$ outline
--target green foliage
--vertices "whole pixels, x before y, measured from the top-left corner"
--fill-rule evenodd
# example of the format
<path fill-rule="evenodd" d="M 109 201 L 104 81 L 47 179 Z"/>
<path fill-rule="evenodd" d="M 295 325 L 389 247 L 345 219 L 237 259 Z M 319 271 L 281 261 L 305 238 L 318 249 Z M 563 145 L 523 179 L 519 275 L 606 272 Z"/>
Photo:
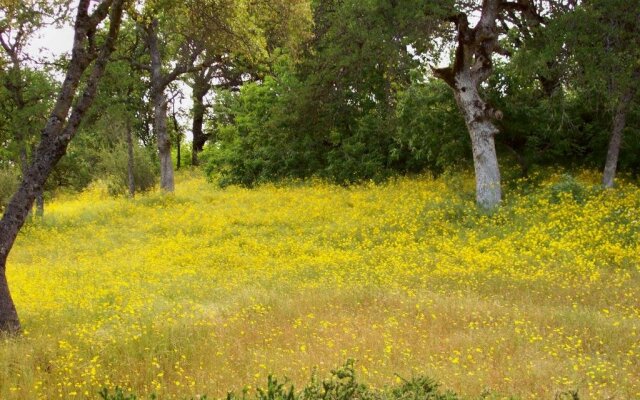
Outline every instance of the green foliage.
<path fill-rule="evenodd" d="M 102 400 L 136 400 L 137 396 L 133 394 L 126 394 L 124 390 L 120 387 L 116 387 L 112 394 L 107 388 L 103 388 L 98 394 Z"/>
<path fill-rule="evenodd" d="M 2 210 L 7 204 L 17 189 L 18 185 L 18 175 L 16 171 L 8 167 L 0 168 L 0 210 Z"/>
<path fill-rule="evenodd" d="M 402 379 L 401 385 L 383 390 L 374 390 L 357 380 L 354 360 L 348 360 L 342 367 L 332 371 L 329 379 L 319 381 L 314 373 L 309 383 L 300 391 L 296 391 L 293 385 L 288 385 L 280 381 L 273 375 L 268 375 L 266 387 L 257 387 L 254 400 L 457 400 L 461 399 L 454 393 L 449 391 L 443 392 L 439 390 L 439 385 L 430 378 L 418 376 L 407 380 Z M 133 394 L 126 394 L 123 389 L 116 387 L 113 393 L 104 387 L 99 393 L 102 400 L 134 400 L 138 398 Z M 244 390 L 240 396 L 232 392 L 227 394 L 226 400 L 249 400 L 248 390 Z M 206 400 L 207 396 L 198 396 L 199 400 Z M 156 395 L 151 395 L 151 399 L 155 399 Z"/>
<path fill-rule="evenodd" d="M 551 202 L 556 204 L 560 202 L 564 196 L 569 196 L 579 203 L 584 203 L 588 195 L 588 189 L 585 187 L 570 174 L 563 174 L 558 182 L 551 186 L 550 190 Z"/>
<path fill-rule="evenodd" d="M 395 139 L 397 146 L 395 150 L 398 157 L 404 157 L 408 170 L 417 172 L 426 169 L 437 171 L 441 171 L 448 167 L 471 159 L 469 138 L 465 124 L 458 110 L 450 88 L 439 80 L 433 80 L 426 83 L 415 82 L 400 94 L 397 110 L 397 128 Z"/>
<path fill-rule="evenodd" d="M 390 397 L 395 400 L 456 400 L 460 398 L 455 393 L 448 391 L 442 393 L 439 389 L 438 383 L 428 377 L 418 376 L 419 377 L 414 377 L 409 380 L 402 379 L 403 383 L 398 387 L 392 389 Z"/>
<path fill-rule="evenodd" d="M 400 93 L 410 84 L 412 70 L 418 63 L 407 50 L 408 43 L 398 37 L 398 25 L 409 31 L 409 14 L 416 18 L 417 3 L 395 7 L 385 1 L 360 2 L 348 1 L 332 4 L 316 3 L 314 7 L 315 37 L 309 42 L 303 59 L 296 64 L 286 55 L 279 58 L 272 69 L 272 75 L 259 82 L 244 85 L 239 95 L 226 95 L 216 108 L 220 120 L 225 122 L 218 125 L 218 142 L 209 147 L 205 154 L 207 175 L 220 177 L 221 185 L 236 184 L 249 185 L 272 180 L 318 176 L 343 184 L 370 179 L 381 180 L 395 173 L 422 169 L 427 162 L 414 160 L 416 154 L 421 158 L 428 150 L 418 151 L 407 142 L 413 142 L 407 126 L 401 135 L 396 135 L 398 121 L 395 110 Z M 434 134 L 429 144 L 438 141 Z M 417 107 L 417 102 L 406 107 Z"/>
<path fill-rule="evenodd" d="M 296 178 L 308 176 L 321 167 L 324 155 L 315 148 L 318 143 L 303 131 L 297 134 L 289 127 L 295 120 L 295 110 L 289 110 L 287 106 L 292 90 L 297 84 L 297 79 L 285 69 L 278 77 L 265 77 L 264 82 L 245 84 L 239 95 L 227 93 L 222 95 L 220 108 L 225 114 L 217 128 L 219 142 L 206 147 L 202 156 L 207 174 L 220 176 L 222 185 L 235 184 L 250 185 L 264 181 L 286 178 Z"/>
<path fill-rule="evenodd" d="M 555 396 L 555 400 L 580 400 L 580 398 L 579 394 L 577 390 L 571 390 L 567 391 L 561 392 Z"/>
<path fill-rule="evenodd" d="M 97 176 L 105 180 L 110 194 L 113 195 L 122 195 L 128 192 L 128 154 L 126 144 L 120 144 L 112 149 L 105 149 L 100 153 L 96 167 Z M 136 192 L 143 192 L 151 189 L 156 185 L 158 175 L 156 162 L 146 148 L 134 146 L 134 167 L 133 169 Z"/>
<path fill-rule="evenodd" d="M 88 186 L 95 177 L 94 158 L 89 156 L 92 153 L 85 147 L 72 143 L 69 147 L 67 153 L 63 156 L 54 169 L 48 179 L 46 185 L 46 190 L 54 190 L 60 188 L 72 189 L 78 191 L 83 189 Z"/>

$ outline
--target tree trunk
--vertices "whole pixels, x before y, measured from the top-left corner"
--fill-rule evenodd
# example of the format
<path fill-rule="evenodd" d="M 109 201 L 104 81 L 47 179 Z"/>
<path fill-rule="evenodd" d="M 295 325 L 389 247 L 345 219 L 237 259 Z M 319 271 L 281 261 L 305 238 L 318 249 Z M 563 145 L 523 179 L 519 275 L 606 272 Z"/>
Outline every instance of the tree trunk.
<path fill-rule="evenodd" d="M 613 188 L 618 162 L 620 150 L 623 139 L 623 133 L 626 123 L 626 118 L 629 106 L 635 94 L 635 89 L 629 89 L 620 99 L 616 109 L 615 114 L 613 119 L 611 135 L 606 160 L 603 176 L 603 180 L 602 184 L 605 189 Z"/>
<path fill-rule="evenodd" d="M 480 95 L 479 89 L 482 82 L 486 81 L 493 71 L 492 55 L 496 52 L 502 52 L 498 40 L 496 21 L 504 6 L 517 4 L 512 2 L 507 3 L 496 0 L 483 0 L 480 19 L 474 28 L 470 28 L 467 14 L 461 13 L 447 19 L 455 24 L 458 32 L 454 64 L 446 68 L 432 69 L 435 75 L 446 82 L 453 90 L 457 104 L 464 117 L 471 139 L 476 182 L 476 201 L 479 206 L 486 209 L 492 209 L 498 206 L 502 198 L 500 173 L 497 158 L 494 136 L 499 132 L 492 119 L 501 119 L 502 113 L 491 108 Z"/>
<path fill-rule="evenodd" d="M 179 170 L 181 166 L 181 147 L 182 135 L 180 130 L 180 126 L 177 119 L 175 111 L 175 107 L 172 114 L 172 118 L 176 135 L 176 170 Z"/>
<path fill-rule="evenodd" d="M 130 197 L 133 198 L 135 197 L 135 187 L 134 164 L 134 150 L 132 132 L 131 125 L 130 121 L 126 121 L 126 137 L 127 147 L 128 161 L 127 165 L 128 181 L 128 188 Z"/>
<path fill-rule="evenodd" d="M 163 191 L 171 192 L 175 191 L 174 174 L 171 156 L 171 143 L 167 127 L 167 101 L 163 91 L 159 91 L 154 97 L 154 128 L 157 142 L 160 164 L 160 186 Z"/>
<path fill-rule="evenodd" d="M 477 204 L 484 208 L 490 209 L 495 207 L 501 202 L 501 193 L 500 174 L 494 137 L 499 132 L 485 111 L 489 108 L 480 96 L 477 88 L 468 74 L 462 73 L 456 77 L 456 84 L 454 90 L 454 95 L 459 108 L 462 112 L 471 138 L 476 184 L 476 198 Z"/>
<path fill-rule="evenodd" d="M 192 132 L 193 136 L 192 147 L 192 165 L 195 166 L 199 165 L 198 155 L 203 149 L 208 137 L 203 133 L 204 116 L 206 109 L 204 103 L 204 99 L 209 89 L 209 82 L 206 77 L 206 72 L 196 74 L 194 81 L 193 92 L 193 113 Z"/>
<path fill-rule="evenodd" d="M 42 191 L 47 178 L 56 164 L 65 153 L 70 141 L 76 133 L 82 119 L 92 103 L 108 60 L 114 48 L 120 25 L 123 6 L 123 0 L 106 1 L 99 4 L 91 16 L 88 12 L 91 0 L 80 0 L 77 9 L 72 57 L 68 65 L 67 74 L 56 102 L 48 120 L 41 134 L 41 141 L 26 174 L 22 178 L 21 184 L 9 203 L 0 222 L 0 331 L 12 333 L 20 332 L 20 323 L 9 290 L 6 278 L 6 264 L 9 253 L 33 205 L 34 200 Z M 97 25 L 105 19 L 111 8 L 109 32 L 99 53 L 86 50 L 87 41 L 92 43 Z M 94 65 L 86 80 L 85 89 L 77 95 L 78 86 L 88 67 L 95 60 Z"/>
<path fill-rule="evenodd" d="M 166 86 L 170 83 L 162 73 L 162 62 L 157 33 L 158 20 L 156 18 L 147 28 L 147 44 L 151 58 L 151 83 L 154 112 L 154 117 L 153 126 L 157 142 L 160 164 L 160 175 L 161 173 L 160 185 L 161 189 L 166 192 L 173 192 L 175 188 L 173 167 L 171 157 L 171 144 L 167 127 L 167 100 L 164 91 Z"/>
<path fill-rule="evenodd" d="M 0 264 L 0 333 L 14 333 L 19 332 L 21 328 L 17 312 L 11 295 L 6 277 L 6 258 Z"/>
<path fill-rule="evenodd" d="M 176 149 L 177 153 L 176 164 L 176 170 L 179 170 L 181 166 L 181 139 L 179 135 L 178 136 L 176 139 Z"/>

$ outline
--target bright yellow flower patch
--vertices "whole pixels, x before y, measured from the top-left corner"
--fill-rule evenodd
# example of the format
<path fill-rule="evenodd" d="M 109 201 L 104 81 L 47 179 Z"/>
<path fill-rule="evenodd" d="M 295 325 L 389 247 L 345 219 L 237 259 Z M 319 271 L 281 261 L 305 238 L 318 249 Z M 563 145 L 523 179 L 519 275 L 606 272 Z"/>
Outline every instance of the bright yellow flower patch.
<path fill-rule="evenodd" d="M 142 396 L 155 392 L 163 399 L 224 395 L 228 390 L 263 384 L 270 371 L 299 383 L 306 382 L 315 367 L 320 375 L 354 357 L 362 379 L 375 386 L 393 384 L 396 372 L 402 376 L 422 373 L 435 377 L 451 390 L 474 396 L 486 389 L 533 399 L 551 399 L 557 391 L 576 389 L 586 398 L 640 398 L 640 189 L 630 183 L 607 193 L 590 188 L 596 178 L 588 173 L 580 180 L 588 193 L 582 202 L 567 192 L 553 192 L 558 176 L 545 180 L 527 195 L 511 190 L 503 209 L 489 217 L 474 208 L 472 177 L 452 174 L 439 178 L 400 179 L 386 184 L 344 188 L 317 182 L 279 187 L 270 184 L 254 190 L 235 188 L 220 190 L 196 176 L 181 175 L 176 195 L 149 194 L 132 200 L 109 198 L 97 187 L 78 196 L 58 199 L 47 206 L 45 219 L 26 226 L 9 260 L 9 280 L 25 331 L 25 337 L 0 344 L 0 399 L 94 398 L 101 387 L 123 386 Z"/>

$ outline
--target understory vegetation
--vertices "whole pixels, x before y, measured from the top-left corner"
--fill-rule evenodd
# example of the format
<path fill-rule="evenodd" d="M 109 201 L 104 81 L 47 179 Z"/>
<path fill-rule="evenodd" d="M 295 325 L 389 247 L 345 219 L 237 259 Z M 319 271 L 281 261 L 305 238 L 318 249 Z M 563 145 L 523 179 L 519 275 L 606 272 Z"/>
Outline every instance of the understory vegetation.
<path fill-rule="evenodd" d="M 111 197 L 108 184 L 95 184 L 80 194 L 59 196 L 50 201 L 44 217 L 27 223 L 10 257 L 9 281 L 23 324 L 23 336 L 3 340 L 0 349 L 0 399 L 96 398 L 103 387 L 105 396 L 137 394 L 138 398 L 181 399 L 201 396 L 224 397 L 229 389 L 252 396 L 274 374 L 303 389 L 314 371 L 320 379 L 350 358 L 357 360 L 352 369 L 372 393 L 354 398 L 371 399 L 411 382 L 411 377 L 426 377 L 441 383 L 440 397 L 413 396 L 411 390 L 390 398 L 446 398 L 448 390 L 467 397 L 549 399 L 577 390 L 581 399 L 640 398 L 640 190 L 634 181 L 621 179 L 617 190 L 600 190 L 599 173 L 586 171 L 571 175 L 548 171 L 508 182 L 504 204 L 492 214 L 475 207 L 472 173 L 446 172 L 437 178 L 427 175 L 345 187 L 318 181 L 265 184 L 251 190 L 234 185 L 222 190 L 196 173 L 180 173 L 175 195 L 151 192 L 132 199 Z"/>

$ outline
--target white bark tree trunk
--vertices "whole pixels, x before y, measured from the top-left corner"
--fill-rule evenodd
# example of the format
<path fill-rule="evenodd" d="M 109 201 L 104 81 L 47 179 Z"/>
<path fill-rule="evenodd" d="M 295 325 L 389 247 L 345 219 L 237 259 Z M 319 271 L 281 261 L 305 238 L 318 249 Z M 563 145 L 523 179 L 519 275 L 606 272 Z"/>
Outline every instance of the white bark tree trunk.
<path fill-rule="evenodd" d="M 458 106 L 464 117 L 471 139 L 476 182 L 476 203 L 484 209 L 493 209 L 499 205 L 502 198 L 501 179 L 494 138 L 499 131 L 492 120 L 502 118 L 502 113 L 493 109 L 480 95 L 480 85 L 491 75 L 493 68 L 492 57 L 495 52 L 505 53 L 498 43 L 498 31 L 496 22 L 502 12 L 510 6 L 524 13 L 533 13 L 532 3 L 504 2 L 497 0 L 483 0 L 481 16 L 475 27 L 470 28 L 467 14 L 462 13 L 449 17 L 448 21 L 455 24 L 458 32 L 456 53 L 453 64 L 446 68 L 432 69 L 435 75 L 443 80 L 452 88 Z"/>
<path fill-rule="evenodd" d="M 488 106 L 481 97 L 472 77 L 468 74 L 461 73 L 456 76 L 454 94 L 458 106 L 462 112 L 471 138 L 476 184 L 476 202 L 483 208 L 490 209 L 496 207 L 502 200 L 500 169 L 498 163 L 494 137 L 499 132 L 487 114 Z"/>

